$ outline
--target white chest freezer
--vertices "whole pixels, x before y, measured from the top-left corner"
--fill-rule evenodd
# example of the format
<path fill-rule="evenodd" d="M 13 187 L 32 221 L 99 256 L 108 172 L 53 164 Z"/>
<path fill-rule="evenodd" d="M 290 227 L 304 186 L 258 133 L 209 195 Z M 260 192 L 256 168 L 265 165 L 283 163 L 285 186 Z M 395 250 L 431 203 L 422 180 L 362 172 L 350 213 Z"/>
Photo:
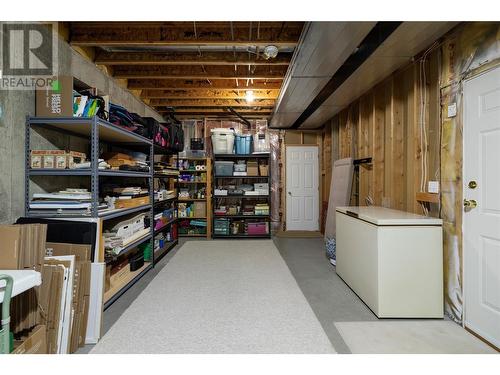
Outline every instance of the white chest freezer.
<path fill-rule="evenodd" d="M 376 206 L 365 207 L 336 207 L 336 272 L 379 318 L 443 318 L 443 261 L 442 238 L 442 220 Z"/>

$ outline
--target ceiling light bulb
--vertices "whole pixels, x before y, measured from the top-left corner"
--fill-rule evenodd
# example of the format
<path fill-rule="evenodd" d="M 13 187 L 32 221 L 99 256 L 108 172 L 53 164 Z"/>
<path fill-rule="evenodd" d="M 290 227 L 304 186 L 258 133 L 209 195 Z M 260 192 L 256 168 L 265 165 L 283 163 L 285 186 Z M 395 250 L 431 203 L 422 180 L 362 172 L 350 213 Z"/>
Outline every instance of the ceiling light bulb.
<path fill-rule="evenodd" d="M 252 90 L 247 90 L 245 93 L 245 98 L 247 102 L 253 102 L 254 100 L 254 91 Z"/>
<path fill-rule="evenodd" d="M 278 47 L 273 45 L 269 45 L 264 48 L 264 55 L 267 59 L 271 58 L 275 58 L 278 54 Z"/>

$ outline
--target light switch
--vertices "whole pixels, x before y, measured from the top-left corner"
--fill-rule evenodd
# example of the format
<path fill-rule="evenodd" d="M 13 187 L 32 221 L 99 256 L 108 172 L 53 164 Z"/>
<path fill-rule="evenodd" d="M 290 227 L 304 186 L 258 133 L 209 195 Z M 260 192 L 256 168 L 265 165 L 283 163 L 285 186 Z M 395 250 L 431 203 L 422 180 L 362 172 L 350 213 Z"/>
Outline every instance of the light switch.
<path fill-rule="evenodd" d="M 456 103 L 451 103 L 448 107 L 448 118 L 455 117 L 457 112 L 457 107 Z"/>

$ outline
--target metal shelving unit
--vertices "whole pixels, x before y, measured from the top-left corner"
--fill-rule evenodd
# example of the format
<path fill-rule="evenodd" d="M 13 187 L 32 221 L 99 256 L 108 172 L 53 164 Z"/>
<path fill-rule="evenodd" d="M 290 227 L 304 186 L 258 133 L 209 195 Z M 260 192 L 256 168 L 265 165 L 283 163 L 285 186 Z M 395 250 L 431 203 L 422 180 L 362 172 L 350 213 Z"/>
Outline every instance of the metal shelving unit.
<path fill-rule="evenodd" d="M 25 216 L 31 217 L 57 219 L 62 218 L 76 218 L 91 217 L 105 221 L 147 210 L 151 224 L 153 219 L 153 174 L 154 146 L 152 140 L 128 131 L 95 116 L 90 118 L 58 117 L 53 118 L 28 116 L 26 119 L 25 164 Z M 86 176 L 90 178 L 91 207 L 88 214 L 64 212 L 59 213 L 30 209 L 30 186 L 32 178 L 39 176 L 62 176 L 66 177 L 81 176 Z M 31 169 L 30 162 L 31 140 L 31 131 L 37 127 L 47 129 L 88 140 L 90 148 L 90 168 L 82 169 Z M 149 204 L 130 208 L 105 211 L 99 211 L 99 192 L 100 178 L 137 178 L 146 179 L 149 187 Z M 99 150 L 99 144 L 106 144 L 135 150 L 139 148 L 149 154 L 150 166 L 150 172 L 142 172 L 115 170 L 102 170 L 98 168 Z M 153 267 L 154 261 L 146 264 L 137 274 L 131 273 L 130 280 L 122 285 L 116 286 L 107 300 L 106 298 L 102 309 L 106 309 Z M 153 226 L 150 224 L 150 233 L 128 245 L 115 258 L 104 260 L 110 264 L 118 258 L 131 253 L 137 246 L 149 241 L 153 248 L 154 233 Z"/>
<path fill-rule="evenodd" d="M 217 239 L 260 239 L 271 238 L 271 197 L 270 190 L 268 195 L 213 195 L 212 209 L 212 221 L 214 227 L 216 219 L 234 219 L 243 220 L 247 219 L 256 220 L 262 219 L 267 222 L 269 233 L 264 235 L 232 234 L 225 235 L 212 233 L 212 238 Z M 213 161 L 214 165 L 213 184 L 212 190 L 214 191 L 220 180 L 234 180 L 241 181 L 250 180 L 254 182 L 260 181 L 270 183 L 270 153 L 264 153 L 262 154 L 215 154 Z M 268 167 L 268 176 L 221 176 L 215 174 L 215 161 L 232 160 L 266 160 Z M 215 215 L 214 210 L 217 205 L 216 202 L 217 199 L 235 199 L 240 201 L 240 205 L 243 200 L 253 199 L 267 202 L 269 206 L 269 215 L 245 215 L 241 214 L 235 215 Z"/>
<path fill-rule="evenodd" d="M 165 203 L 169 202 L 173 203 L 174 211 L 174 218 L 172 219 L 163 227 L 153 231 L 153 256 L 154 264 L 156 264 L 171 250 L 178 244 L 178 238 L 176 238 L 171 241 L 165 246 L 159 250 L 155 250 L 154 240 L 157 235 L 170 228 L 172 225 L 177 224 L 178 208 L 178 190 L 174 183 L 178 180 L 179 176 L 177 175 L 157 173 L 153 173 L 153 179 L 161 179 L 169 181 L 174 180 L 172 185 L 174 185 L 176 193 L 175 197 L 160 201 L 153 201 L 153 218 L 152 225 L 154 228 L 154 210 L 162 207 Z M 154 155 L 166 155 L 172 158 L 178 154 L 176 153 L 172 153 L 160 146 L 154 144 Z M 168 168 L 171 170 L 178 170 L 178 168 Z"/>

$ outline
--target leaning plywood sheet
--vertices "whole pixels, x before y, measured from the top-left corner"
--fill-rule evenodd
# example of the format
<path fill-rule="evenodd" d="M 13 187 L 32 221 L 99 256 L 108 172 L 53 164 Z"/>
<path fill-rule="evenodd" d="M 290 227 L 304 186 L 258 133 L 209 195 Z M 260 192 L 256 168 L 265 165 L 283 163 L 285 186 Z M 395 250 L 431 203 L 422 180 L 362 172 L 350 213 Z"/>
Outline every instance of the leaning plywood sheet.
<path fill-rule="evenodd" d="M 346 158 L 335 161 L 333 168 L 330 189 L 329 201 L 325 229 L 325 238 L 335 238 L 335 213 L 336 207 L 349 205 L 351 190 L 353 171 L 353 158 Z"/>

